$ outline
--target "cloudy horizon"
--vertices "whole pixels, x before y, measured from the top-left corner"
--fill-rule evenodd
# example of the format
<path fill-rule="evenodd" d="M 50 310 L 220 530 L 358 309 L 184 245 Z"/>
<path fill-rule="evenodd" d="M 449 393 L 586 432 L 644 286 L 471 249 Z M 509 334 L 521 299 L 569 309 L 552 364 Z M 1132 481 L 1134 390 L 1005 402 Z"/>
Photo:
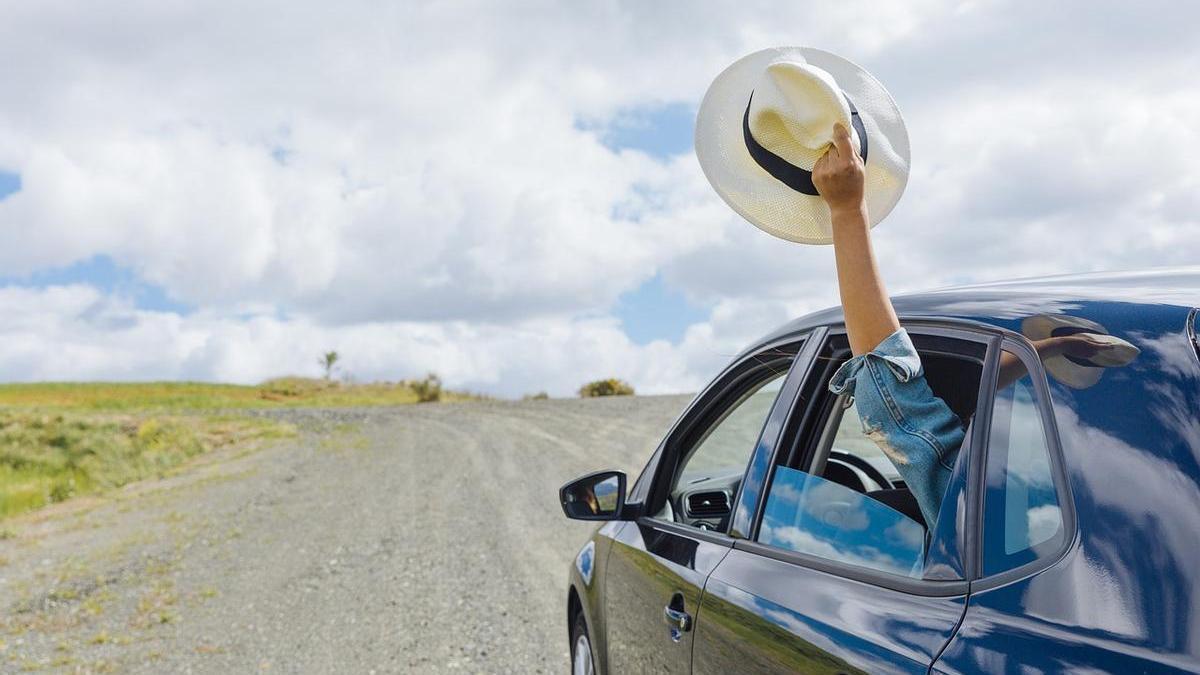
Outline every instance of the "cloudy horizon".
<path fill-rule="evenodd" d="M 0 381 L 185 379 L 251 383 L 282 374 L 317 375 L 322 351 L 340 351 L 344 372 L 360 381 L 407 379 L 435 371 L 452 387 L 509 397 L 539 391 L 568 396 L 590 378 L 621 376 L 643 393 L 693 392 L 748 342 L 793 317 L 836 304 L 832 250 L 775 240 L 738 218 L 709 188 L 691 150 L 695 109 L 714 75 L 741 55 L 775 45 L 810 45 L 836 52 L 866 67 L 887 86 L 906 117 L 913 151 L 909 186 L 897 209 L 875 230 L 881 266 L 892 293 L 1034 275 L 1198 264 L 1200 173 L 1189 152 L 1200 148 L 1197 26 L 1200 8 L 1162 3 L 1056 3 L 922 0 L 916 3 L 547 3 L 186 3 L 124 2 L 114 6 L 8 2 L 0 34 L 0 67 L 9 95 L 0 113 L 0 312 Z"/>

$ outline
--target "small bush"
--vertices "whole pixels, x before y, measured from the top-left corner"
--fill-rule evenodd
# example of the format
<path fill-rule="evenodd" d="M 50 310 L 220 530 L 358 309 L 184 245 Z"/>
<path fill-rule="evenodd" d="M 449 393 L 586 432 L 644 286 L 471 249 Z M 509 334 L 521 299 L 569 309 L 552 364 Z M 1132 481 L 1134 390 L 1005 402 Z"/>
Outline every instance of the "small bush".
<path fill-rule="evenodd" d="M 417 396 L 417 401 L 420 403 L 440 401 L 443 393 L 442 382 L 439 376 L 433 373 L 429 373 L 423 380 L 413 380 L 408 383 L 409 386 Z"/>
<path fill-rule="evenodd" d="M 547 400 L 551 397 L 544 391 L 540 391 L 533 394 L 527 394 L 523 396 L 523 400 Z"/>
<path fill-rule="evenodd" d="M 608 378 L 587 383 L 580 388 L 579 395 L 582 398 L 610 396 L 635 395 L 634 388 L 629 384 L 617 378 Z"/>

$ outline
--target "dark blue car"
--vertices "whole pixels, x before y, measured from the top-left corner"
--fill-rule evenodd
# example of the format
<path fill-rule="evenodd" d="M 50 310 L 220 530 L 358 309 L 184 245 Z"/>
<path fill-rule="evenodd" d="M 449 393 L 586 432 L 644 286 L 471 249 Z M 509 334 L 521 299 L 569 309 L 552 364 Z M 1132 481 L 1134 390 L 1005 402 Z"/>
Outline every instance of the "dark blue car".
<path fill-rule="evenodd" d="M 896 308 L 922 357 L 927 381 L 968 428 L 938 518 L 929 525 L 887 455 L 858 419 L 853 398 L 828 391 L 829 377 L 850 355 L 839 309 L 814 314 L 788 324 L 738 356 L 681 414 L 632 486 L 620 472 L 600 472 L 569 483 L 559 492 L 564 511 L 571 518 L 604 520 L 572 565 L 566 615 L 575 673 L 1200 672 L 1200 350 L 1196 307 L 1200 305 L 1200 268 L 1041 279 L 945 290 L 894 299 Z M 1119 358 L 1039 355 L 1039 337 L 1081 332 L 1118 344 Z M 1020 359 L 1019 377 L 998 381 L 998 362 Z"/>

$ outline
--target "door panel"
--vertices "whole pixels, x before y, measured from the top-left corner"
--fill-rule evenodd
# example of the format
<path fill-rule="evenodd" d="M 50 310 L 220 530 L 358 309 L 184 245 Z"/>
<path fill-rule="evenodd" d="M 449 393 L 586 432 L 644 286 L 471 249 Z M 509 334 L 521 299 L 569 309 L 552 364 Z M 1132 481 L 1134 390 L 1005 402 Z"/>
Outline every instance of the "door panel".
<path fill-rule="evenodd" d="M 929 597 L 872 585 L 740 549 L 741 543 L 718 566 L 708 580 L 697 624 L 693 660 L 694 674 L 739 672 L 784 673 L 926 673 L 934 658 L 952 634 L 965 608 L 965 597 Z"/>
<path fill-rule="evenodd" d="M 705 579 L 730 550 L 728 543 L 713 543 L 702 533 L 690 536 L 682 534 L 689 529 L 684 526 L 674 527 L 645 518 L 627 524 L 616 535 L 608 561 L 605 591 L 608 632 L 607 638 L 609 673 L 689 673 L 694 628 L 673 633 L 665 618 L 665 611 L 669 606 L 688 615 L 694 627 Z"/>

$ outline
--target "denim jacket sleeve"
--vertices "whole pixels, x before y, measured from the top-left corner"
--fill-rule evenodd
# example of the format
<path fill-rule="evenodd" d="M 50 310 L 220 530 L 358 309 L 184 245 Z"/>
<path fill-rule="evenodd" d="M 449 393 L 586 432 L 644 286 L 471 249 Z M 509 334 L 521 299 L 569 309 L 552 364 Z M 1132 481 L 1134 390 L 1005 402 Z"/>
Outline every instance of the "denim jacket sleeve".
<path fill-rule="evenodd" d="M 829 385 L 831 392 L 853 394 L 865 434 L 878 445 L 893 464 L 916 499 L 929 529 L 933 529 L 959 449 L 965 437 L 964 425 L 943 400 L 935 396 L 926 381 L 920 359 L 906 331 L 902 328 L 886 338 L 870 352 L 853 357 L 836 371 Z"/>

